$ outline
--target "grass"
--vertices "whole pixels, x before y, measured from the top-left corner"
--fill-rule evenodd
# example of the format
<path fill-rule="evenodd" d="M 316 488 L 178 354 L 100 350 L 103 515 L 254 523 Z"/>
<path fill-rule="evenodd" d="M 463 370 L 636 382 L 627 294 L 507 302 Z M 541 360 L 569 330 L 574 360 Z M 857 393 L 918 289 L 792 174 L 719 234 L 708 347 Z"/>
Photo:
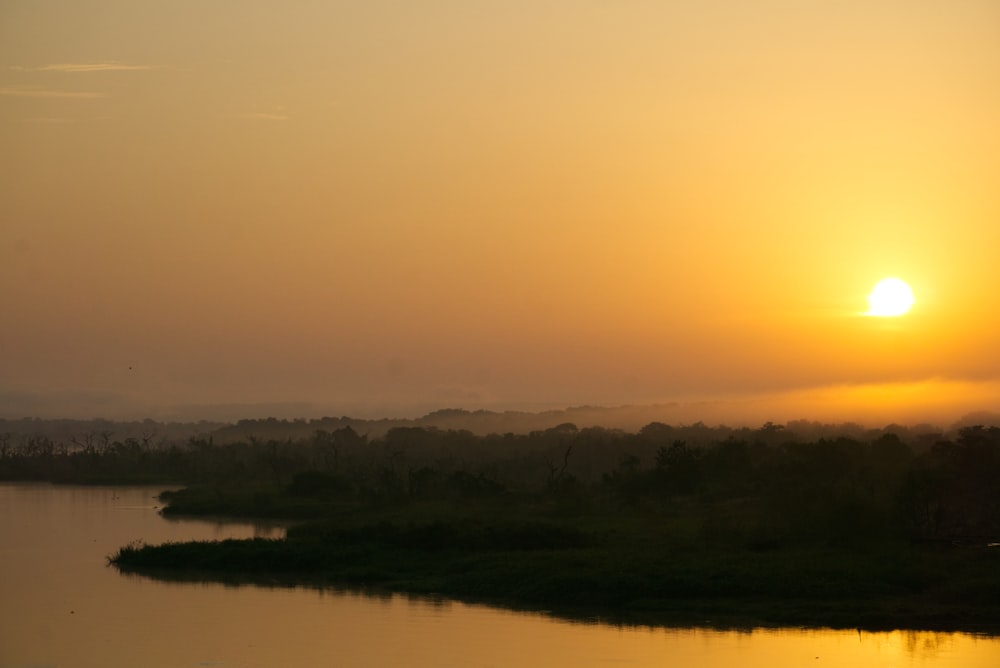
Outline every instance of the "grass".
<path fill-rule="evenodd" d="M 846 545 L 795 542 L 787 537 L 761 542 L 733 524 L 687 512 L 593 512 L 570 514 L 550 505 L 506 499 L 473 504 L 429 503 L 371 509 L 326 502 L 321 510 L 289 505 L 299 517 L 321 515 L 325 518 L 290 528 L 286 540 L 229 540 L 220 542 L 125 546 L 109 560 L 121 570 L 163 577 L 305 583 L 379 589 L 552 611 L 564 616 L 659 624 L 781 625 L 877 629 L 900 628 L 996 632 L 1000 626 L 1000 549 L 981 547 L 930 547 L 891 539 L 862 541 Z M 237 496 L 251 506 L 222 505 L 223 509 L 251 510 L 260 491 L 246 490 Z M 171 497 L 220 513 L 197 494 Z"/>

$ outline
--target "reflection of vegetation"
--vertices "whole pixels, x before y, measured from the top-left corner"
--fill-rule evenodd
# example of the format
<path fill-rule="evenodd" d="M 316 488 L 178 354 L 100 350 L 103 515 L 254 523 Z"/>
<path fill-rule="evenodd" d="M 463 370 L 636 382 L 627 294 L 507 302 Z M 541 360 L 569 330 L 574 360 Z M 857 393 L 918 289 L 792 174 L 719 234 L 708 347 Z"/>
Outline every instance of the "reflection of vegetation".
<path fill-rule="evenodd" d="M 924 660 L 933 659 L 953 641 L 951 634 L 909 631 L 902 634 L 903 641 L 902 645 L 908 656 Z"/>

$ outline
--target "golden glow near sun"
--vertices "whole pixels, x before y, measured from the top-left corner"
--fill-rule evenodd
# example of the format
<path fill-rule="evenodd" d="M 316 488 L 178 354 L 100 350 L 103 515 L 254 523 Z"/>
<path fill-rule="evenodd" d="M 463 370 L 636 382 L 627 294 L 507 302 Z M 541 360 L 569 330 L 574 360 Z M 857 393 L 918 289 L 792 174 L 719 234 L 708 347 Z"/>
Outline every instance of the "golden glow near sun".
<path fill-rule="evenodd" d="M 895 411 L 914 410 L 895 384 L 903 379 L 987 383 L 941 423 L 1000 406 L 1000 308 L 994 308 L 1000 277 L 1000 202 L 996 185 L 1000 124 L 1000 1 L 924 2 L 810 2 L 729 0 L 668 2 L 515 2 L 418 3 L 408 2 L 133 2 L 109 21 L 120 0 L 0 2 L 0 352 L 0 388 L 0 417 L 233 419 L 358 415 L 416 417 L 443 407 L 531 411 L 582 405 L 650 405 L 690 399 L 719 415 L 683 414 L 687 423 L 812 419 L 851 420 L 858 400 L 836 414 L 825 398 L 778 416 L 770 404 L 737 419 L 723 412 L 721 398 L 875 384 Z M 888 275 L 908 280 L 918 297 L 908 313 L 909 292 L 872 287 Z"/>
<path fill-rule="evenodd" d="M 867 297 L 870 309 L 863 315 L 881 317 L 892 317 L 904 315 L 909 311 L 915 302 L 912 291 L 908 284 L 899 278 L 885 278 L 877 283 Z"/>

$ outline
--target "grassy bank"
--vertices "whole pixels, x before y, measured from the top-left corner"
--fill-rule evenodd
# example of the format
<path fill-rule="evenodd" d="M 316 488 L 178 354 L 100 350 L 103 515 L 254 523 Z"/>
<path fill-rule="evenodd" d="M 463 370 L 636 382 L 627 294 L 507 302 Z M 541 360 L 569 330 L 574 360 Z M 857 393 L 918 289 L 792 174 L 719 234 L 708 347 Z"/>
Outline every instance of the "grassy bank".
<path fill-rule="evenodd" d="M 250 514 L 263 507 L 297 517 L 324 517 L 290 529 L 285 540 L 252 540 L 123 547 L 111 560 L 120 570 L 169 577 L 298 582 L 388 590 L 547 610 L 571 617 L 595 617 L 626 622 L 737 625 L 778 625 L 997 631 L 1000 626 L 1000 547 L 923 545 L 885 536 L 842 542 L 802 540 L 772 528 L 747 525 L 754 512 L 736 503 L 726 514 L 679 502 L 650 510 L 597 508 L 569 513 L 566 506 L 543 499 L 498 498 L 464 503 L 430 502 L 372 508 L 320 499 L 310 502 L 261 489 L 194 491 L 173 494 L 174 510 L 209 511 L 211 497 L 230 514 Z"/>

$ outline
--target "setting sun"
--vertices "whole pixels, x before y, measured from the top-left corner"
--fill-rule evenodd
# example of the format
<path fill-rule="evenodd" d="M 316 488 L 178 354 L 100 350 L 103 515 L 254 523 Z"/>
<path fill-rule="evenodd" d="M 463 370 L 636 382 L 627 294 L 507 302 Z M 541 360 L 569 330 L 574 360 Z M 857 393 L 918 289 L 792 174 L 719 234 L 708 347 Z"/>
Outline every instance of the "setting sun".
<path fill-rule="evenodd" d="M 768 1 L 751 13 L 744 2 L 420 3 L 264 2 L 155 3 L 57 0 L 0 4 L 0 417 L 225 419 L 424 415 L 440 409 L 543 411 L 569 406 L 692 405 L 679 420 L 761 423 L 783 418 L 857 417 L 850 388 L 869 384 L 887 396 L 885 411 L 915 412 L 896 384 L 939 379 L 979 394 L 938 393 L 951 419 L 1000 406 L 1000 309 L 992 308 L 1000 278 L 996 148 L 1000 145 L 1000 1 L 941 3 L 812 3 Z M 720 405 L 723 400 L 760 402 L 739 415 Z"/>
<path fill-rule="evenodd" d="M 870 309 L 863 315 L 879 317 L 894 317 L 906 314 L 911 308 L 915 302 L 912 291 L 908 284 L 899 278 L 885 278 L 877 283 L 867 297 Z"/>

